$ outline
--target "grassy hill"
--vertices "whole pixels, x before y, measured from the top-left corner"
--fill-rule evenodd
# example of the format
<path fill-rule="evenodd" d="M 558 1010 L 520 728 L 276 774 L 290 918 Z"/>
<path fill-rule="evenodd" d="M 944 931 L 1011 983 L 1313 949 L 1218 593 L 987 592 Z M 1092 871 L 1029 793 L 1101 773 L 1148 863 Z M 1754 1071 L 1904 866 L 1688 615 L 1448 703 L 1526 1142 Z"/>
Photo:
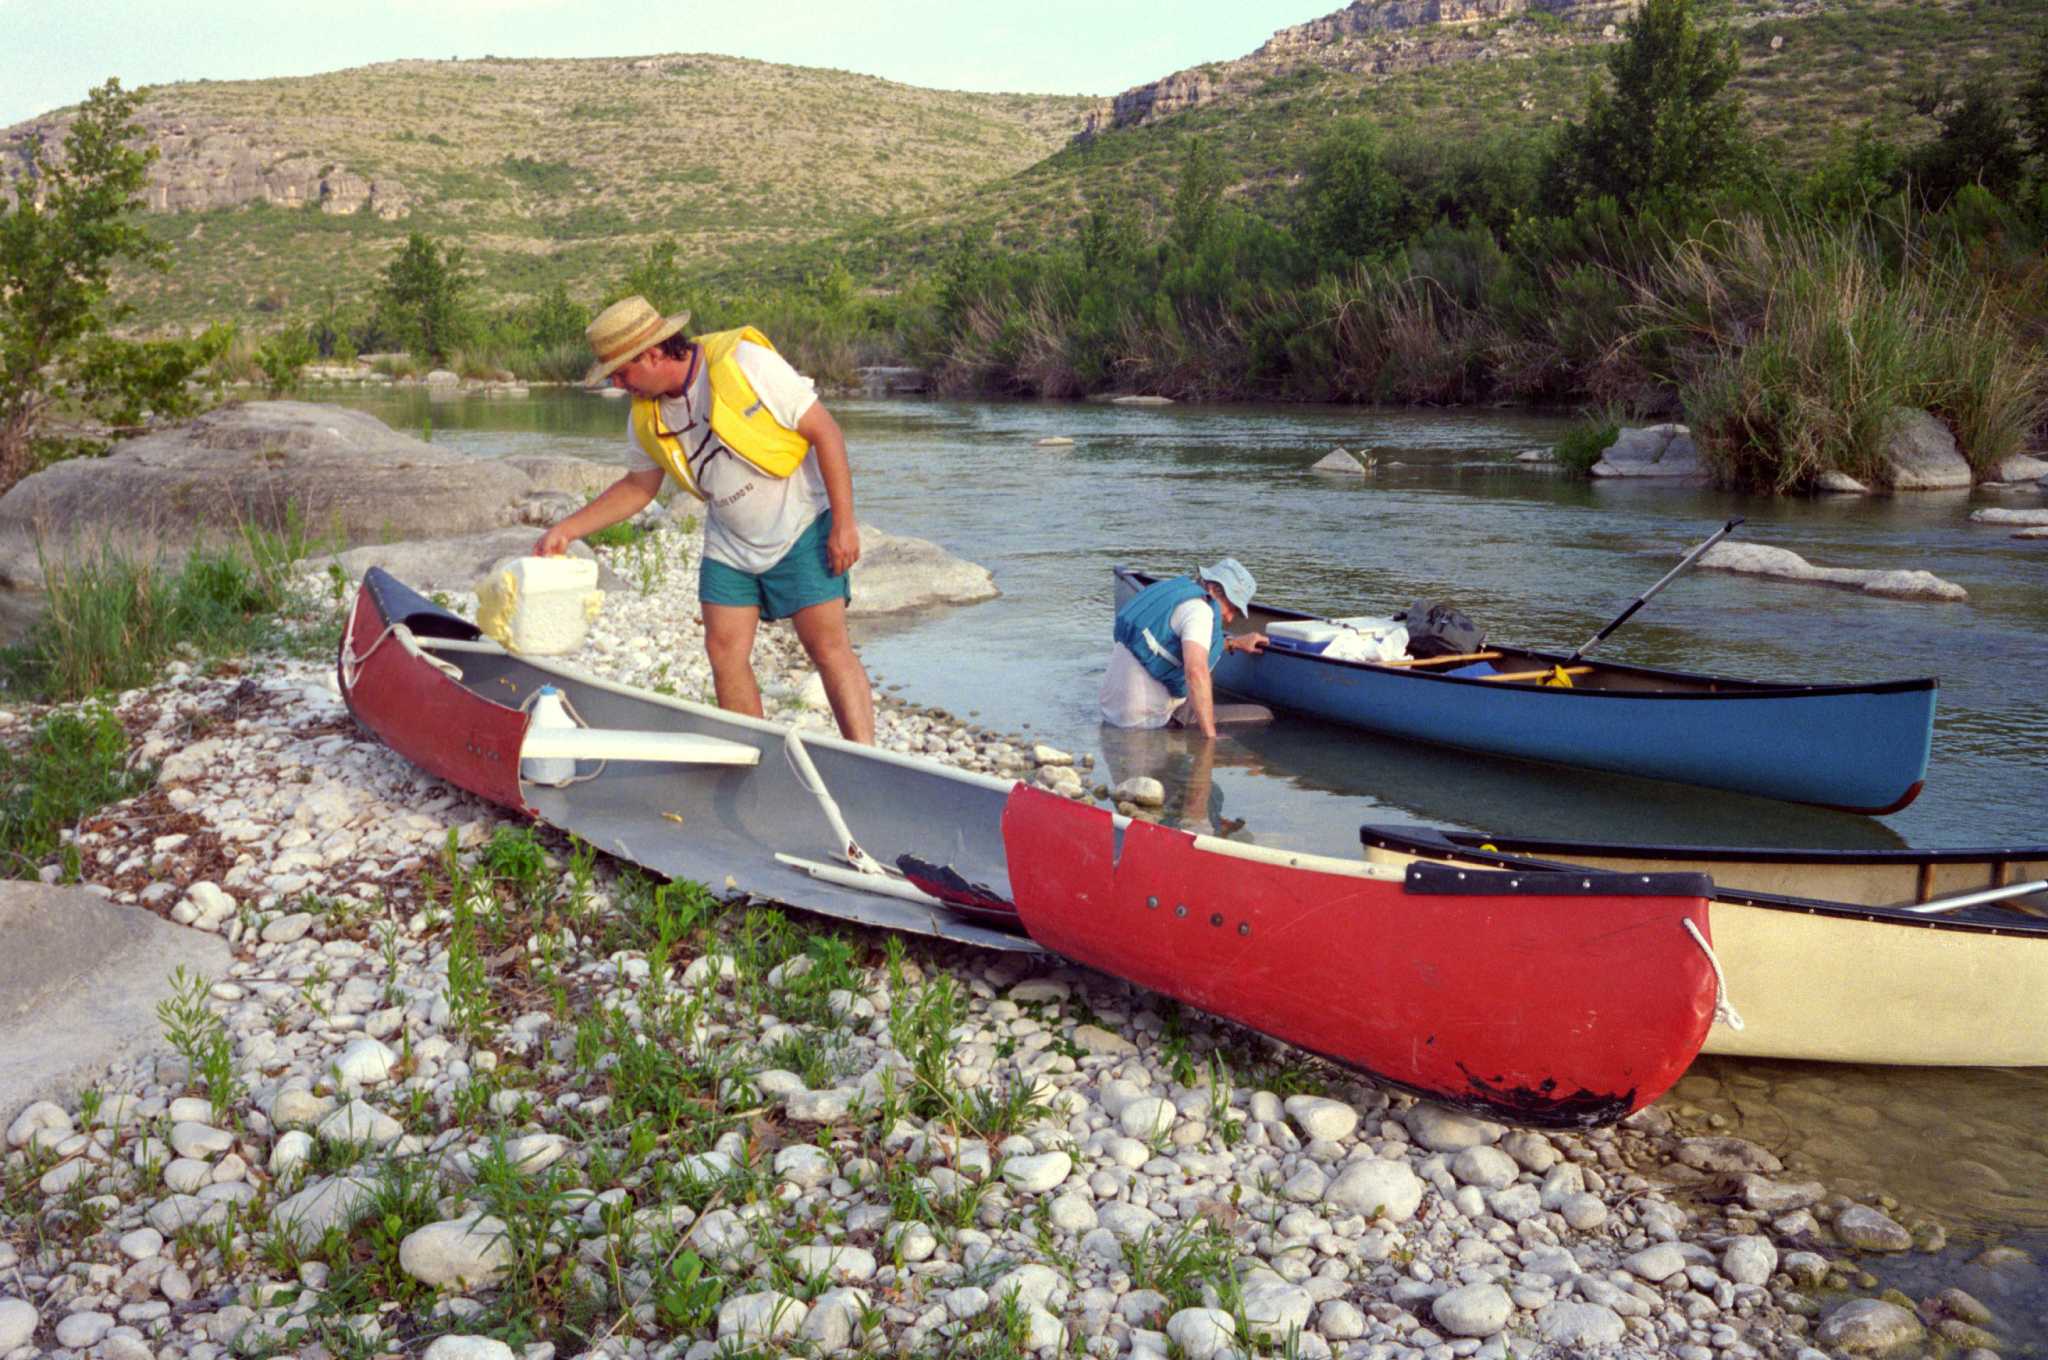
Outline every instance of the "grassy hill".
<path fill-rule="evenodd" d="M 996 241 L 1025 249 L 1051 235 L 1070 233 L 1095 203 L 1135 203 L 1159 213 L 1170 200 L 1189 138 L 1201 137 L 1228 168 L 1236 201 L 1272 216 L 1285 216 L 1307 155 L 1334 119 L 1364 117 L 1394 136 L 1453 139 L 1549 128 L 1581 111 L 1589 81 L 1600 75 L 1608 44 L 1589 31 L 1529 17 L 1422 38 L 1430 50 L 1419 55 L 1413 31 L 1354 41 L 1322 54 L 1250 59 L 1208 67 L 1221 92 L 1215 100 L 1159 121 L 1103 132 L 953 204 L 863 227 L 821 244 L 848 257 L 857 272 L 885 278 L 919 268 L 964 233 L 986 231 Z M 1698 7 L 1704 18 L 1734 27 L 1742 62 L 1737 84 L 1754 130 L 1794 166 L 1813 162 L 1835 137 L 1870 119 L 1906 142 L 1934 135 L 1936 120 L 1914 106 L 1924 96 L 1982 74 L 2009 83 L 2031 57 L 2048 21 L 2039 6 L 2005 0 L 1808 0 L 1790 13 L 1744 0 L 1709 0 Z M 810 251 L 763 252 L 757 263 L 793 274 L 815 263 Z M 1388 73 L 1343 68 L 1372 64 L 1358 47 L 1380 47 Z"/>
<path fill-rule="evenodd" d="M 1281 217 L 1310 150 L 1335 118 L 1364 116 L 1393 133 L 1440 139 L 1547 128 L 1576 113 L 1608 47 L 1597 28 L 1539 16 L 1454 29 L 1415 29 L 1239 58 L 1195 69 L 1212 93 L 1187 111 L 1073 140 L 1100 100 L 929 91 L 853 74 L 702 55 L 600 60 L 405 61 L 298 79 L 169 85 L 152 90 L 147 115 L 169 148 L 227 144 L 258 172 L 299 165 L 308 178 L 335 169 L 373 182 L 408 212 L 400 219 L 250 203 L 149 217 L 172 250 L 172 272 L 137 281 L 144 325 L 237 319 L 257 330 L 309 313 L 326 296 L 364 296 L 403 237 L 415 229 L 467 248 L 486 303 L 532 297 L 559 280 L 590 302 L 653 240 L 673 238 L 701 281 L 730 291 L 758 281 L 788 282 L 837 259 L 861 281 L 888 288 L 914 276 L 969 231 L 1019 249 L 1067 232 L 1098 201 L 1156 209 L 1169 198 L 1189 137 L 1202 137 L 1225 167 L 1237 201 Z M 1934 130 L 1913 97 L 1981 73 L 2011 79 L 2044 26 L 2039 6 L 2017 0 L 1704 0 L 1703 13 L 1736 26 L 1743 60 L 1739 86 L 1755 127 L 1794 164 L 1814 158 L 1838 131 L 1874 119 L 1909 140 Z"/>
<path fill-rule="evenodd" d="M 207 202 L 294 165 L 309 185 L 336 171 L 396 188 L 408 215 L 389 221 L 369 209 L 345 215 L 257 201 L 149 216 L 172 250 L 173 270 L 138 282 L 144 324 L 301 314 L 330 290 L 363 290 L 410 230 L 466 245 L 489 298 L 528 295 L 559 279 L 594 293 L 619 272 L 616 263 L 659 236 L 677 239 L 685 258 L 709 259 L 742 242 L 754 249 L 801 244 L 873 219 L 924 212 L 1035 162 L 1066 141 L 1091 100 L 932 91 L 853 74 L 710 55 L 605 60 L 402 61 L 303 78 L 165 85 L 151 90 L 144 117 L 167 151 L 162 167 Z"/>

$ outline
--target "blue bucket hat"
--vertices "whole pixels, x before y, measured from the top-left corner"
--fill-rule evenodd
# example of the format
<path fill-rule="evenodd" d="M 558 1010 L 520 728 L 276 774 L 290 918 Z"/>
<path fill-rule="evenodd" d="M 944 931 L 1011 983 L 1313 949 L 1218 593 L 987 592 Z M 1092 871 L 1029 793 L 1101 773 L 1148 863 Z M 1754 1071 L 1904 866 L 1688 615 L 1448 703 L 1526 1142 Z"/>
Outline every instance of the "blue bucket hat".
<path fill-rule="evenodd" d="M 1225 596 L 1239 614 L 1246 614 L 1256 588 L 1252 574 L 1235 558 L 1227 557 L 1198 571 L 1198 579 L 1220 585 Z"/>

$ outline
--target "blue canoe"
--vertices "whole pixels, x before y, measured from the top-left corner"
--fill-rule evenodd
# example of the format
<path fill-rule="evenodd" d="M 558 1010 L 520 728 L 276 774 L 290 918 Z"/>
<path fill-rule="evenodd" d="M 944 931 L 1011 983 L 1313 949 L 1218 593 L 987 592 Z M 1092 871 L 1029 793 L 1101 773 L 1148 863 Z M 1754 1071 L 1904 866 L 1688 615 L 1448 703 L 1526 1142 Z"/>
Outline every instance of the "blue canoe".
<path fill-rule="evenodd" d="M 1570 661 L 1566 655 L 1491 644 L 1473 657 L 1403 665 L 1341 660 L 1278 644 L 1259 654 L 1227 653 L 1214 673 L 1217 688 L 1257 702 L 1384 734 L 1470 750 L 1692 784 L 1876 815 L 1902 810 L 1921 792 L 1930 753 L 1938 682 L 1934 677 L 1852 685 L 1797 685 L 1712 677 L 1583 659 L 1571 665 L 1569 688 L 1541 682 Z M 1265 631 L 1278 620 L 1315 621 L 1318 616 L 1258 604 L 1231 631 Z M 1124 568 L 1115 569 L 1117 604 L 1157 578 Z"/>

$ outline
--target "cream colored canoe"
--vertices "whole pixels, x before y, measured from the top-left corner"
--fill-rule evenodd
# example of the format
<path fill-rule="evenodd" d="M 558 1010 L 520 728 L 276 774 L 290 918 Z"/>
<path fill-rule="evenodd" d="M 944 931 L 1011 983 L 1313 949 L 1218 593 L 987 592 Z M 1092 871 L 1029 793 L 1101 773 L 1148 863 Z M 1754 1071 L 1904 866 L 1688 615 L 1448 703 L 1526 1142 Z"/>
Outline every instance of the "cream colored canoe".
<path fill-rule="evenodd" d="M 1745 1021 L 1740 1032 L 1719 1024 L 1709 1034 L 1705 1051 L 1718 1054 L 1898 1065 L 1971 1066 L 2048 1066 L 2048 889 L 1950 910 L 1942 903 L 2048 879 L 2048 846 L 1952 851 L 1769 851 L 1600 845 L 1516 839 L 1414 828 L 1366 827 L 1361 832 L 1368 861 L 1398 866 L 1419 858 L 1500 868 L 1554 871 L 1577 867 L 1624 872 L 1704 871 L 1718 889 L 1710 914 L 1712 941 L 1725 973 L 1728 997 Z"/>

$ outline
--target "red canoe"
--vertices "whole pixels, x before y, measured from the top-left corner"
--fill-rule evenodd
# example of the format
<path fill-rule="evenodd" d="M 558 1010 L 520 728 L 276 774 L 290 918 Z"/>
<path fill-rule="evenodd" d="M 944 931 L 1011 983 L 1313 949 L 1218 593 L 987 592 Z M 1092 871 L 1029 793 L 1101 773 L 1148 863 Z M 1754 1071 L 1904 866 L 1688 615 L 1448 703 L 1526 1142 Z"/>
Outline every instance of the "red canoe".
<path fill-rule="evenodd" d="M 1405 873 L 1351 861 L 1271 851 L 1131 820 L 1120 829 L 1111 813 L 1021 785 L 1005 804 L 1003 830 L 1014 902 L 1031 937 L 1050 950 L 1427 1096 L 1483 1116 L 1542 1127 L 1590 1127 L 1621 1118 L 1664 1094 L 1698 1053 L 1713 1020 L 1718 992 L 1707 946 L 1709 879 L 1697 874 L 1528 875 L 1413 865 Z"/>

